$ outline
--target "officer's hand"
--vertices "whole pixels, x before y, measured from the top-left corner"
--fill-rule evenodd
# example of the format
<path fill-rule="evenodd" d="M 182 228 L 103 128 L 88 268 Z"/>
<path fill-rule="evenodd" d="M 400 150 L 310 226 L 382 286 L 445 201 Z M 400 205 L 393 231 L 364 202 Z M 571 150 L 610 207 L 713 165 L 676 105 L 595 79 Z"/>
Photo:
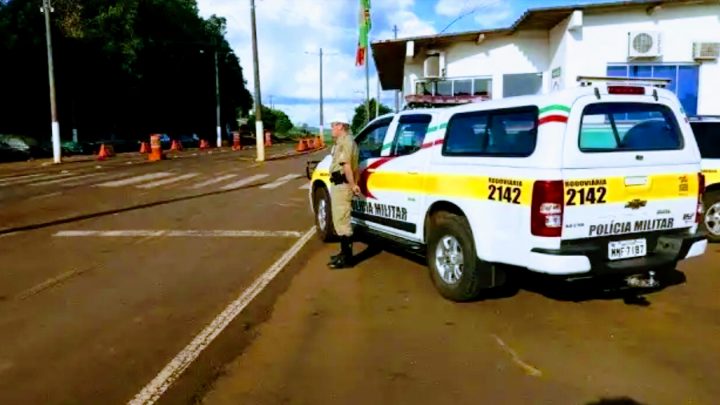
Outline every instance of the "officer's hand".
<path fill-rule="evenodd" d="M 357 184 L 352 187 L 352 189 L 353 193 L 357 196 L 361 196 L 361 191 L 360 187 Z"/>

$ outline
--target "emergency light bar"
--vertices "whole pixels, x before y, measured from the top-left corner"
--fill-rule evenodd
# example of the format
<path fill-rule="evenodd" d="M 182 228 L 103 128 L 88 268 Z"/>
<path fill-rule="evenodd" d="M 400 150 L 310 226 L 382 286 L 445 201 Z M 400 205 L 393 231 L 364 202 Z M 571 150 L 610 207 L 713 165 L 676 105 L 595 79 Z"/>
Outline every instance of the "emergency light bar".
<path fill-rule="evenodd" d="M 671 81 L 671 79 L 651 78 L 637 78 L 601 76 L 578 76 L 577 79 L 581 87 L 586 87 L 590 86 L 594 83 L 611 83 L 619 85 L 634 86 L 650 86 L 660 88 L 665 88 Z"/>

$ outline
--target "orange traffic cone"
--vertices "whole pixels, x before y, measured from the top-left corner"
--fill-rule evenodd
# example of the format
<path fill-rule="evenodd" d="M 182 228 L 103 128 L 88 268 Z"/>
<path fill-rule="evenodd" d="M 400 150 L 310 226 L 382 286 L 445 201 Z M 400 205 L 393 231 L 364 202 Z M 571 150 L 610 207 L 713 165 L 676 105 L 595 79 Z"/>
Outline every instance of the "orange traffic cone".
<path fill-rule="evenodd" d="M 105 160 L 110 156 L 104 144 L 101 144 L 101 146 L 98 155 L 97 160 L 101 161 Z"/>
<path fill-rule="evenodd" d="M 209 148 L 209 146 L 208 142 L 204 139 L 203 138 L 200 142 L 199 148 L 200 150 L 204 150 Z"/>
<path fill-rule="evenodd" d="M 271 134 L 268 130 L 264 135 L 265 140 L 264 141 L 264 145 L 265 147 L 269 147 L 272 146 Z"/>
<path fill-rule="evenodd" d="M 318 136 L 317 138 L 316 136 L 316 145 L 318 148 L 322 148 L 324 147 L 324 143 L 323 138 L 322 136 Z"/>
<path fill-rule="evenodd" d="M 296 147 L 296 151 L 298 152 L 302 152 L 306 150 L 307 149 L 306 146 L 305 140 L 301 138 L 300 140 L 299 138 L 298 144 Z"/>
<path fill-rule="evenodd" d="M 242 150 L 241 141 L 241 140 L 239 132 L 234 132 L 233 135 L 233 141 L 232 150 L 235 151 Z"/>
<path fill-rule="evenodd" d="M 178 141 L 176 140 L 172 140 L 171 145 L 170 151 L 178 151 L 179 149 L 178 145 Z"/>
<path fill-rule="evenodd" d="M 148 143 L 146 142 L 141 142 L 140 153 L 142 154 L 146 154 L 150 153 L 150 148 Z"/>

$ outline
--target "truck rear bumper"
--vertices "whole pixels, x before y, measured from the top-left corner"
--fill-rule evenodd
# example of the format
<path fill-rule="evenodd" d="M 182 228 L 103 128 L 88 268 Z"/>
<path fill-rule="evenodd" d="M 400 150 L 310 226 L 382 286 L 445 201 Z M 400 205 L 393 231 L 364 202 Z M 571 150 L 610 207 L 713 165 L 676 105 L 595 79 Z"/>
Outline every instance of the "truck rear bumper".
<path fill-rule="evenodd" d="M 648 239 L 648 254 L 643 257 L 612 261 L 607 259 L 607 240 L 591 241 L 564 246 L 559 249 L 549 249 L 535 248 L 531 250 L 529 270 L 555 275 L 592 275 L 631 274 L 671 266 L 681 260 L 702 255 L 707 247 L 707 238 L 703 235 L 698 233 L 693 235 L 684 234 L 664 235 Z"/>

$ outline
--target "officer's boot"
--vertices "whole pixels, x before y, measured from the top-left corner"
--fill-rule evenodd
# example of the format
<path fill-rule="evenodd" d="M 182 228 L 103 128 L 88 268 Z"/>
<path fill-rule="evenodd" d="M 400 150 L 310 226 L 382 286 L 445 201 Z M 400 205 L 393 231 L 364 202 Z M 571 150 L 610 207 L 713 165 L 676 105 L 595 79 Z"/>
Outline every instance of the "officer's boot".
<path fill-rule="evenodd" d="M 330 268 L 339 269 L 352 267 L 352 258 L 353 254 L 352 249 L 352 240 L 350 236 L 340 236 L 341 248 L 341 252 L 329 265 Z"/>

